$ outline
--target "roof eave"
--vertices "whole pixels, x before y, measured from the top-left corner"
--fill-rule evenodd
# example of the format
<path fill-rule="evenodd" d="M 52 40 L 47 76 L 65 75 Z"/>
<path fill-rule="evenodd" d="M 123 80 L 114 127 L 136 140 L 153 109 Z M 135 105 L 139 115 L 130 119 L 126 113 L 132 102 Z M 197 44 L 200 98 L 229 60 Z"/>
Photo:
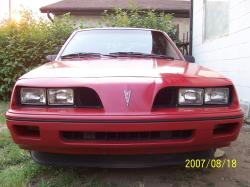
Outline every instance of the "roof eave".
<path fill-rule="evenodd" d="M 114 10 L 112 9 L 83 9 L 78 8 L 70 9 L 63 8 L 49 9 L 41 7 L 40 10 L 43 13 L 47 13 L 49 12 L 54 14 L 55 15 L 62 15 L 67 13 L 71 13 L 71 15 L 80 15 L 84 16 L 91 15 L 99 15 L 99 16 L 103 15 L 103 14 L 105 10 L 110 11 Z M 170 10 L 159 9 L 155 9 L 155 11 L 160 12 L 168 13 L 170 14 L 174 14 L 175 17 L 178 17 L 189 18 L 190 14 L 190 11 L 186 9 Z M 148 10 L 150 9 L 146 9 L 144 10 Z"/>

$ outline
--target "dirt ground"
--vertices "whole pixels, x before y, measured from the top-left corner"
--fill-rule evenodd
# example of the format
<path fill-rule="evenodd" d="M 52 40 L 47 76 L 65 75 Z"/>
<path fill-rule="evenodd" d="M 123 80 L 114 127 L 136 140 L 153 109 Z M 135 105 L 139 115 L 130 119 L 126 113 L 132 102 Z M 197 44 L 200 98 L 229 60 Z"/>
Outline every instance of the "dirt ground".
<path fill-rule="evenodd" d="M 232 143 L 231 147 L 222 148 L 225 152 L 225 156 L 220 159 L 228 158 L 229 159 L 237 159 L 237 167 L 234 169 L 230 168 L 216 169 L 185 169 L 184 166 L 164 167 L 159 168 L 129 169 L 87 169 L 82 171 L 83 174 L 91 176 L 98 175 L 103 181 L 107 182 L 116 186 L 123 186 L 146 187 L 180 187 L 191 186 L 198 187 L 207 186 L 214 187 L 212 186 L 225 187 L 233 187 L 237 186 L 242 187 L 250 187 L 250 125 L 245 124 L 241 131 L 240 135 L 236 141 Z"/>

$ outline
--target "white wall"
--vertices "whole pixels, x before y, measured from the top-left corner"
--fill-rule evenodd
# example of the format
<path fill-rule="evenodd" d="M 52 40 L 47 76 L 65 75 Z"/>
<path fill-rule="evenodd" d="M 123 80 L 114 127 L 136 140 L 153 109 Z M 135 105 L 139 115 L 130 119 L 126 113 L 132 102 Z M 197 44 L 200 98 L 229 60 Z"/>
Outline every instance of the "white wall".
<path fill-rule="evenodd" d="M 230 78 L 234 83 L 237 89 L 238 94 L 241 100 L 250 102 L 250 0 L 230 0 L 229 19 L 229 33 L 225 36 L 215 39 L 207 41 L 203 41 L 203 29 L 204 9 L 203 0 L 194 0 L 194 7 L 193 30 L 193 54 L 196 59 L 196 62 L 202 65 L 212 69 L 216 70 L 221 73 Z"/>
<path fill-rule="evenodd" d="M 98 24 L 100 21 L 101 23 L 101 16 L 97 16 L 99 15 L 95 16 L 94 15 L 92 16 L 93 15 L 89 16 L 77 16 L 73 15 L 74 20 L 75 18 L 76 23 L 80 25 L 80 24 L 89 25 L 91 27 L 95 27 L 97 23 Z"/>

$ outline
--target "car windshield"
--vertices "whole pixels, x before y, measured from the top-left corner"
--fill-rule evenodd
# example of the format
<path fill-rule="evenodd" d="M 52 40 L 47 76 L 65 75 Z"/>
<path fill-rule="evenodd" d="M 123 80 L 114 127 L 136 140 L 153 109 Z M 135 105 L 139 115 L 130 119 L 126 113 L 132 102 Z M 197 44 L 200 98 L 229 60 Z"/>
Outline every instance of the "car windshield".
<path fill-rule="evenodd" d="M 164 57 L 175 59 L 182 59 L 178 53 L 167 39 L 164 34 L 158 31 L 144 30 L 109 29 L 101 29 L 99 30 L 90 30 L 78 31 L 73 37 L 62 52 L 61 57 L 68 57 L 72 58 L 75 56 L 79 57 L 84 55 L 91 56 L 97 56 L 96 54 L 102 55 L 123 56 L 142 56 L 155 55 L 159 57 Z"/>

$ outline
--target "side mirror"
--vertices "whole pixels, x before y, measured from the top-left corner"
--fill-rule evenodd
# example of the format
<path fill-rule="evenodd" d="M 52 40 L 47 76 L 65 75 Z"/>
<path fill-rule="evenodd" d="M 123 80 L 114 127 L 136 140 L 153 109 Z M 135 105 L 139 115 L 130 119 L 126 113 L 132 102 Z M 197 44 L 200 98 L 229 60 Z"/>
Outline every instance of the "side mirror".
<path fill-rule="evenodd" d="M 54 61 L 56 59 L 57 55 L 47 55 L 46 58 L 47 61 L 50 62 Z"/>
<path fill-rule="evenodd" d="M 189 55 L 185 55 L 184 57 L 186 61 L 191 63 L 195 63 L 195 58 L 193 56 Z"/>

